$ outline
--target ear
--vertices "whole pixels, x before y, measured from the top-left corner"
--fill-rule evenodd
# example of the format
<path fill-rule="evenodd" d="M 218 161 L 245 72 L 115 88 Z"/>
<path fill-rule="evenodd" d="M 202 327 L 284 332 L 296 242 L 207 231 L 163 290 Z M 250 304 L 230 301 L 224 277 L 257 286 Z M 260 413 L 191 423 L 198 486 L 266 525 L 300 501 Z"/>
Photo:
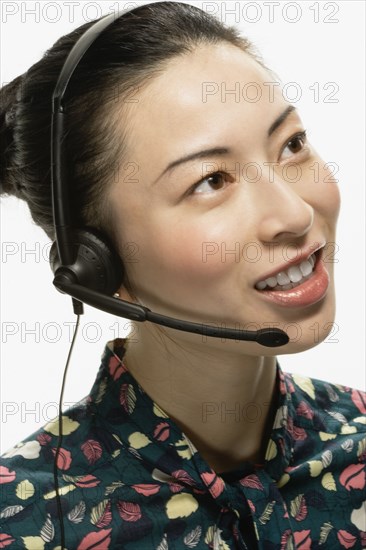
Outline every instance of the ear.
<path fill-rule="evenodd" d="M 130 302 L 134 302 L 134 301 L 129 292 L 123 285 L 116 291 L 115 297 Z"/>
<path fill-rule="evenodd" d="M 120 299 L 130 302 L 138 304 L 138 300 L 136 296 L 134 294 L 132 290 L 131 286 L 127 277 L 125 277 L 125 281 L 116 292 L 114 296 Z"/>

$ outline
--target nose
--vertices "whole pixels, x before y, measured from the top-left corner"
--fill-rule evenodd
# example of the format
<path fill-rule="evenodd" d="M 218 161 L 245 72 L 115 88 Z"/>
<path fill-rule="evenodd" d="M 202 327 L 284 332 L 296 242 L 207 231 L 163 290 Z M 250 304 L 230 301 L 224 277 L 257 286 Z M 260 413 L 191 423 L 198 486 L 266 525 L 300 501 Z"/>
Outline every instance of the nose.
<path fill-rule="evenodd" d="M 285 181 L 280 177 L 275 177 L 271 182 L 262 180 L 262 185 L 258 185 L 256 189 L 255 198 L 256 203 L 255 208 L 259 215 L 258 224 L 258 237 L 263 241 L 271 242 L 290 238 L 301 237 L 309 232 L 314 222 L 314 208 L 299 193 L 300 186 L 307 185 L 304 181 L 293 184 Z"/>

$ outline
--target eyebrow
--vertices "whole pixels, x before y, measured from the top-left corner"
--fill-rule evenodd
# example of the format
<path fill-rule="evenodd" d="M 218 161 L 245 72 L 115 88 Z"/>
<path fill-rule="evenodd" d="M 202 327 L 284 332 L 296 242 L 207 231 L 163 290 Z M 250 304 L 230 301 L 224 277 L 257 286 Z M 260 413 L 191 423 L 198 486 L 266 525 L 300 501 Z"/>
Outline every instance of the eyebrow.
<path fill-rule="evenodd" d="M 273 132 L 282 124 L 289 115 L 292 112 L 297 109 L 292 105 L 289 105 L 283 112 L 283 113 L 279 115 L 269 128 L 267 136 L 270 137 Z"/>
<path fill-rule="evenodd" d="M 164 170 L 153 183 L 153 185 L 161 178 L 167 173 L 172 171 L 179 165 L 198 159 L 207 158 L 220 155 L 225 155 L 231 152 L 231 149 L 226 147 L 217 147 L 208 149 L 189 154 L 176 160 L 171 162 Z M 267 137 L 270 137 L 284 122 L 291 112 L 295 111 L 296 107 L 290 104 L 274 121 L 269 128 L 267 133 Z"/>

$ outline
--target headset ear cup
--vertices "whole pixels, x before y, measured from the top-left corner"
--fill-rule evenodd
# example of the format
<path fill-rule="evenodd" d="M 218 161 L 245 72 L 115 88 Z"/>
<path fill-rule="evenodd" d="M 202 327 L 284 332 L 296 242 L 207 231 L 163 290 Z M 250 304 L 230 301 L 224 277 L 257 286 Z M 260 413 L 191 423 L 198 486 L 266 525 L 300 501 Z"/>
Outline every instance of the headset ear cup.
<path fill-rule="evenodd" d="M 108 295 L 113 295 L 123 283 L 124 277 L 124 268 L 122 260 L 115 250 L 111 242 L 105 235 L 93 228 L 89 227 L 72 230 L 75 259 L 72 265 L 62 266 L 59 259 L 56 240 L 52 245 L 49 256 L 51 269 L 55 275 L 57 270 L 66 269 L 74 275 L 75 279 L 75 283 L 95 291 Z"/>

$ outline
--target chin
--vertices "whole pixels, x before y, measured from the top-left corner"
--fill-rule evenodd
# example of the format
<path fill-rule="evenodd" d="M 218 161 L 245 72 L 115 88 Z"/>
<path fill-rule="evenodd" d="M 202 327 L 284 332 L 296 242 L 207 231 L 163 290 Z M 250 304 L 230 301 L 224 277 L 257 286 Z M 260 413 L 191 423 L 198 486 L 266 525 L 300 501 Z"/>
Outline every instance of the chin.
<path fill-rule="evenodd" d="M 283 346 L 283 354 L 287 354 L 299 353 L 314 348 L 326 340 L 337 342 L 338 338 L 337 333 L 339 328 L 335 320 L 335 314 L 336 312 L 334 287 L 332 284 L 325 298 L 318 303 L 306 309 L 308 310 L 302 320 L 295 321 L 278 325 L 282 329 L 290 336 L 290 341 L 287 345 Z M 282 348 L 276 348 L 279 350 L 282 352 Z"/>

